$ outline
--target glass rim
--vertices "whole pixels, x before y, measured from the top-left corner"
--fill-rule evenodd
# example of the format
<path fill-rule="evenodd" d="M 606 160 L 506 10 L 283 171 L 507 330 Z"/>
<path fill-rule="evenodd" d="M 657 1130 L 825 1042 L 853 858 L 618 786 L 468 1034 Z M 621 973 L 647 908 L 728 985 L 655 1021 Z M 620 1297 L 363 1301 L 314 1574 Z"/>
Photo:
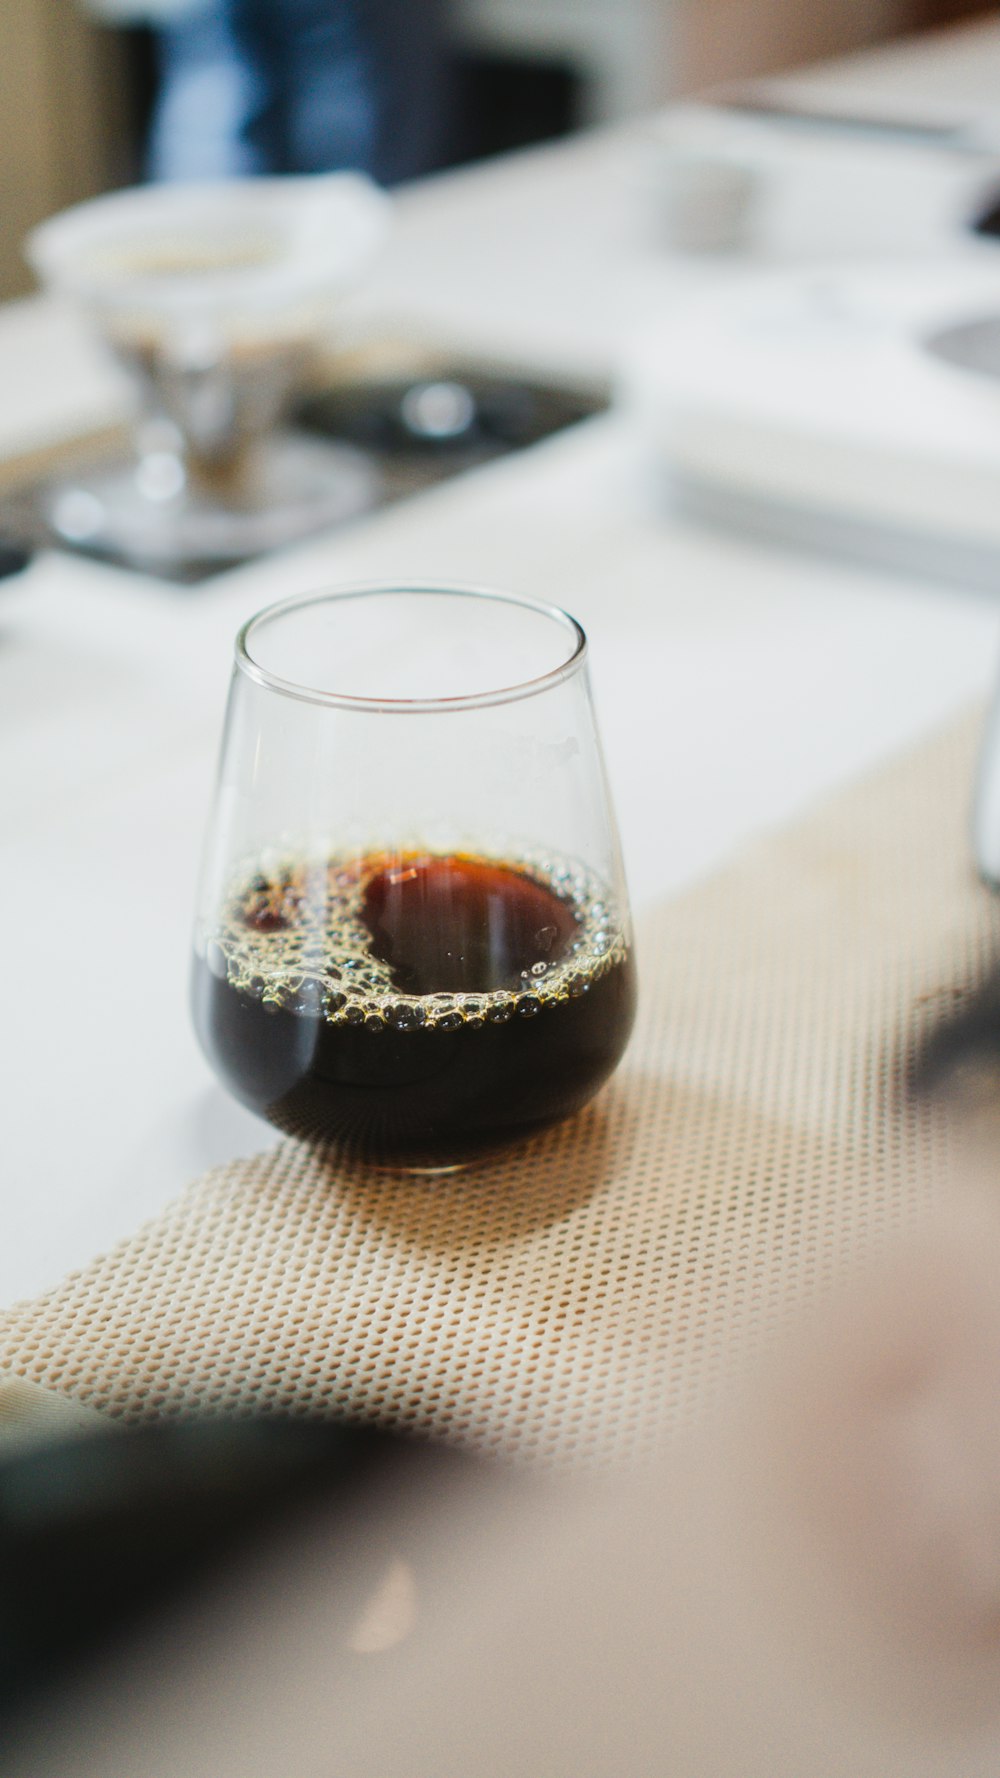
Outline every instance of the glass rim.
<path fill-rule="evenodd" d="M 588 652 L 587 636 L 577 619 L 559 605 L 483 586 L 427 581 L 377 581 L 346 584 L 294 595 L 267 605 L 250 617 L 237 632 L 234 649 L 236 668 L 261 687 L 301 702 L 356 711 L 413 714 L 462 712 L 510 703 L 545 692 L 573 677 L 583 666 Z M 475 599 L 519 607 L 552 620 L 569 633 L 574 643 L 565 661 L 535 677 L 476 693 L 433 697 L 397 698 L 340 692 L 283 678 L 256 660 L 249 647 L 254 630 L 306 607 L 389 594 L 416 594 Z"/>

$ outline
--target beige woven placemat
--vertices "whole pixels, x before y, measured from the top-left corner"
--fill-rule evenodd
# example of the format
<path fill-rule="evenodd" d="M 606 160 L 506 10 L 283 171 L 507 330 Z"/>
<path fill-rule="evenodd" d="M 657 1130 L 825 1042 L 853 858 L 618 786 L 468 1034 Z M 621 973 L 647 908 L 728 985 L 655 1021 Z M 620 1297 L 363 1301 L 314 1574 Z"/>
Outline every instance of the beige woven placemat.
<path fill-rule="evenodd" d="M 760 1338 L 801 1298 L 825 1289 L 857 1251 L 912 1222 L 946 1184 L 949 1144 L 943 1113 L 899 1104 L 906 1044 L 981 973 L 998 931 L 997 907 L 974 878 L 965 828 L 980 721 L 977 716 L 746 852 L 721 876 L 665 907 L 641 932 L 642 1015 L 625 1064 L 590 1110 L 518 1151 L 440 1183 L 414 1182 L 333 1165 L 291 1141 L 271 1155 L 223 1166 L 192 1186 L 167 1214 L 47 1296 L 0 1316 L 0 1365 L 114 1415 L 141 1416 L 192 1409 L 347 1409 L 530 1459 L 596 1462 L 647 1450 L 665 1427 L 695 1417 Z"/>

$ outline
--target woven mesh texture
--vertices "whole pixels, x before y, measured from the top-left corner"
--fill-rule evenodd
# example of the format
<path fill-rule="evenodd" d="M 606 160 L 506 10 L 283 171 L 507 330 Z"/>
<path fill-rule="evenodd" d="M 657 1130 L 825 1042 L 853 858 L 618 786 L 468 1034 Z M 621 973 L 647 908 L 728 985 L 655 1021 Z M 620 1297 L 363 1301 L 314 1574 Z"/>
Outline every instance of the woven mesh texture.
<path fill-rule="evenodd" d="M 590 1109 L 517 1151 L 436 1183 L 363 1173 L 287 1141 L 272 1154 L 223 1166 L 193 1185 L 164 1216 L 46 1296 L 0 1316 L 0 1365 L 116 1416 L 139 1417 L 184 1411 L 346 1411 L 431 1432 L 528 1461 L 598 1463 L 646 1454 L 666 1428 L 695 1419 L 759 1341 L 804 1299 L 823 1292 L 858 1254 L 915 1221 L 947 1186 L 950 1146 L 945 1114 L 902 1103 L 904 1058 L 920 1032 L 978 978 L 996 946 L 998 907 L 974 877 L 965 827 L 980 720 L 972 719 L 823 806 L 808 819 L 747 849 L 724 874 L 664 907 L 640 932 L 642 1014 L 624 1066 Z"/>

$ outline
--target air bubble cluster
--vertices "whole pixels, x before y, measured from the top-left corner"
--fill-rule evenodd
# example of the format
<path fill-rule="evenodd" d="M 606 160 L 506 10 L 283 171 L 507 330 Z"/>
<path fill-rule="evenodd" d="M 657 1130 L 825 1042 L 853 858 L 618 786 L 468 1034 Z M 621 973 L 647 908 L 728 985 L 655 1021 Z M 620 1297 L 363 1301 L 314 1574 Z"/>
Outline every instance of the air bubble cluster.
<path fill-rule="evenodd" d="M 569 906 L 576 924 L 573 940 L 562 958 L 536 958 L 519 970 L 519 979 L 487 993 L 402 994 L 389 966 L 373 954 L 372 937 L 361 915 L 366 886 L 387 864 L 380 853 L 360 860 L 335 857 L 322 862 L 290 858 L 267 871 L 257 868 L 240 875 L 227 896 L 217 924 L 202 943 L 206 964 L 217 978 L 260 1000 L 265 1009 L 289 1011 L 371 1031 L 468 1030 L 536 1017 L 546 1005 L 585 995 L 595 981 L 626 959 L 628 943 L 624 920 L 605 882 L 575 862 L 536 856 L 502 860 L 503 868 L 519 872 Z"/>

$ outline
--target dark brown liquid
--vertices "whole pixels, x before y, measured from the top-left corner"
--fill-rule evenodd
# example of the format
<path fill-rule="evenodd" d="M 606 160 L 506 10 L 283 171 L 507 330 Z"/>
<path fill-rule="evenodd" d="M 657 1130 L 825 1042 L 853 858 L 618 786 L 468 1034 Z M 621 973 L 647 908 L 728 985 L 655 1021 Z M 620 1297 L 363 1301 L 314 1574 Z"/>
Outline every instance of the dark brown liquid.
<path fill-rule="evenodd" d="M 194 964 L 194 1008 L 198 1034 L 212 1064 L 236 1097 L 290 1133 L 370 1155 L 430 1165 L 447 1163 L 529 1132 L 578 1110 L 613 1071 L 627 1043 L 635 1008 L 635 969 L 619 920 L 591 880 L 476 857 L 415 854 L 322 866 L 296 864 L 254 878 L 233 896 L 216 937 Z"/>

